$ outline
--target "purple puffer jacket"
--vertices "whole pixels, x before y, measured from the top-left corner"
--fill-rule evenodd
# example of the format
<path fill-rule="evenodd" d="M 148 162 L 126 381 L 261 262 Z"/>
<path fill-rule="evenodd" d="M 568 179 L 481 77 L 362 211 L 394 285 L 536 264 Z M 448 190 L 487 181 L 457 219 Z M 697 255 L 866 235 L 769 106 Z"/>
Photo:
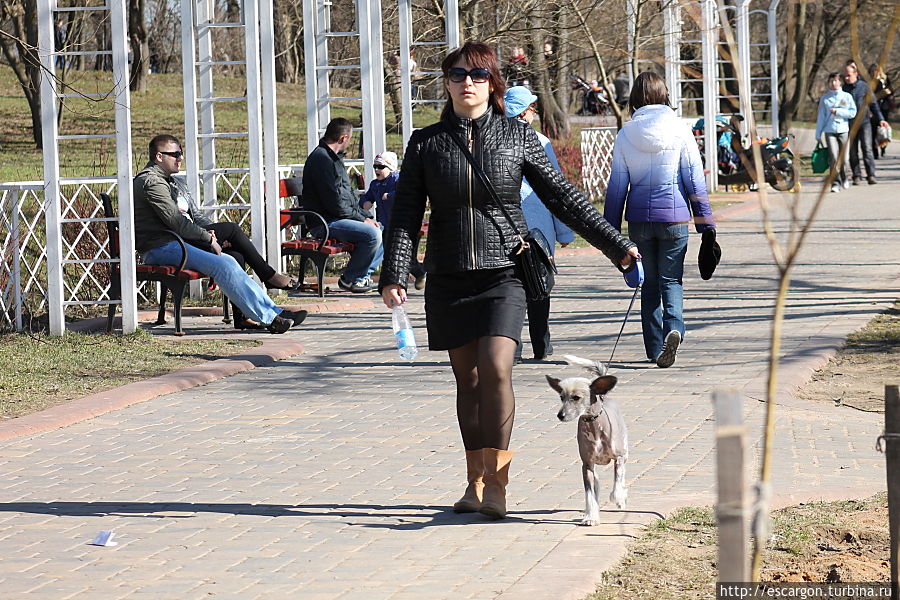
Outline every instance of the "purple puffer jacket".
<path fill-rule="evenodd" d="M 663 105 L 647 105 L 635 111 L 631 121 L 625 123 L 616 138 L 613 153 L 612 170 L 606 194 L 604 216 L 616 229 L 621 230 L 623 208 L 627 222 L 655 222 L 674 223 L 690 221 L 693 214 L 696 231 L 701 232 L 715 226 L 709 204 L 702 163 L 696 142 L 688 126 L 677 117 L 672 109 Z"/>

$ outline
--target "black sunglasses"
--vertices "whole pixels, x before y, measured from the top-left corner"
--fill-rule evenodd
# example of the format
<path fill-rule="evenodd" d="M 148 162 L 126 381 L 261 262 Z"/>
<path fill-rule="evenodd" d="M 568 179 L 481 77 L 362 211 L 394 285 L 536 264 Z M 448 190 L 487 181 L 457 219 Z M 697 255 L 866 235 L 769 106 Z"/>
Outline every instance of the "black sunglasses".
<path fill-rule="evenodd" d="M 388 168 L 390 168 L 385 165 L 379 164 L 373 164 L 373 168 L 376 170 L 380 170 Z"/>
<path fill-rule="evenodd" d="M 183 151 L 179 150 L 180 151 L 159 151 L 159 153 L 172 157 L 176 159 L 182 158 L 184 155 Z"/>
<path fill-rule="evenodd" d="M 483 83 L 488 81 L 490 77 L 490 73 L 489 69 L 479 68 L 468 70 L 461 68 L 450 68 L 448 72 L 449 80 L 455 83 L 460 83 L 465 81 L 466 77 L 470 77 L 473 83 Z"/>

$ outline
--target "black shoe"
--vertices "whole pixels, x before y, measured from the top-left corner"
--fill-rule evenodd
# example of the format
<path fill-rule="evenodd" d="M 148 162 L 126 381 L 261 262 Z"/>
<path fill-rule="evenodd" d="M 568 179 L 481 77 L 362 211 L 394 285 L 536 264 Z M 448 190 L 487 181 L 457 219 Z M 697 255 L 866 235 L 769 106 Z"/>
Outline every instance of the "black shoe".
<path fill-rule="evenodd" d="M 268 327 L 269 331 L 274 334 L 282 334 L 289 330 L 293 324 L 292 320 L 288 318 L 284 318 L 279 315 L 274 318 L 272 322 Z"/>
<path fill-rule="evenodd" d="M 867 181 L 869 185 L 873 185 L 877 184 L 877 181 L 875 177 L 873 176 L 869 176 L 867 179 Z"/>
<path fill-rule="evenodd" d="M 674 330 L 667 333 L 664 343 L 663 350 L 657 358 L 656 361 L 657 366 L 661 368 L 666 368 L 670 367 L 674 364 L 678 348 L 682 339 L 679 331 Z"/>
<path fill-rule="evenodd" d="M 292 321 L 291 327 L 297 327 L 305 320 L 308 315 L 308 311 L 304 310 L 291 311 L 289 310 L 283 310 L 279 316 L 284 319 L 287 319 Z"/>
<path fill-rule="evenodd" d="M 861 183 L 862 179 L 862 178 L 858 176 L 854 176 L 852 179 L 852 185 L 858 185 Z"/>
<path fill-rule="evenodd" d="M 421 290 L 425 288 L 426 282 L 426 273 L 423 272 L 419 275 L 415 277 L 414 286 L 416 290 Z"/>

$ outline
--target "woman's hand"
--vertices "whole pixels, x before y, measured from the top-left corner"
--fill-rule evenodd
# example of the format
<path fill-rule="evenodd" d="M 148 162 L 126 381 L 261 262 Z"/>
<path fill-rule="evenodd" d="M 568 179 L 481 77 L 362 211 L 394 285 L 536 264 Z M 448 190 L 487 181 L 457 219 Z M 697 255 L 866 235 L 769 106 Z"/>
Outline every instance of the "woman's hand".
<path fill-rule="evenodd" d="M 406 290 L 399 284 L 391 284 L 384 287 L 381 293 L 384 304 L 391 309 L 406 302 L 407 298 Z"/>
<path fill-rule="evenodd" d="M 626 268 L 631 265 L 633 261 L 642 257 L 639 252 L 637 246 L 633 246 L 635 247 L 630 248 L 620 262 L 620 265 Z"/>

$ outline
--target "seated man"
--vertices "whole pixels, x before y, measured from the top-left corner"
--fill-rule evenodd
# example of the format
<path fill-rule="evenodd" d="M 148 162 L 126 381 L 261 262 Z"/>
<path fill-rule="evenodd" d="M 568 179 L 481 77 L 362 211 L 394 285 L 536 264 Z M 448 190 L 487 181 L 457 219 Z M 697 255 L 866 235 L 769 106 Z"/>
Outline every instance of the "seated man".
<path fill-rule="evenodd" d="M 353 243 L 355 248 L 339 281 L 340 288 L 356 293 L 364 293 L 376 288 L 370 276 L 381 262 L 383 256 L 382 233 L 378 223 L 372 218 L 372 214 L 359 206 L 343 161 L 344 150 L 349 146 L 352 136 L 352 125 L 346 118 L 335 118 L 328 124 L 322 139 L 307 159 L 303 171 L 303 207 L 321 214 L 329 226 L 330 237 L 342 241 Z M 319 233 L 313 230 L 314 236 Z"/>
<path fill-rule="evenodd" d="M 180 245 L 168 230 L 174 231 L 188 243 L 186 268 L 202 272 L 214 278 L 219 286 L 244 316 L 266 326 L 273 333 L 283 333 L 293 326 L 299 325 L 306 317 L 307 311 L 287 311 L 277 307 L 263 290 L 254 282 L 233 257 L 223 253 L 215 233 L 194 223 L 179 210 L 178 202 L 179 190 L 172 176 L 180 170 L 183 154 L 177 138 L 163 134 L 153 138 L 149 145 L 149 163 L 135 177 L 133 182 L 135 234 L 136 249 L 141 253 L 146 264 L 157 265 L 179 265 L 183 254 Z"/>
<path fill-rule="evenodd" d="M 248 263 L 267 288 L 292 290 L 297 287 L 298 282 L 281 273 L 277 273 L 265 260 L 238 224 L 230 222 L 212 222 L 198 207 L 186 186 L 176 179 L 175 184 L 177 188 L 177 203 L 179 210 L 185 218 L 214 235 L 223 252 L 233 257 L 243 270 Z M 261 329 L 263 326 L 245 317 L 237 306 L 232 302 L 234 317 L 234 325 L 236 329 Z"/>
<path fill-rule="evenodd" d="M 370 184 L 368 189 L 360 199 L 359 205 L 365 210 L 370 210 L 374 205 L 376 208 L 376 219 L 384 231 L 388 230 L 391 218 L 395 193 L 399 176 L 397 155 L 389 150 L 375 156 L 373 167 L 375 171 L 375 179 Z M 419 290 L 424 289 L 426 277 L 425 270 L 414 251 L 410 261 L 410 272 L 415 279 L 415 288 Z M 389 252 L 388 244 L 390 238 L 384 237 L 384 252 Z M 418 249 L 418 238 L 414 242 L 414 247 Z"/>

